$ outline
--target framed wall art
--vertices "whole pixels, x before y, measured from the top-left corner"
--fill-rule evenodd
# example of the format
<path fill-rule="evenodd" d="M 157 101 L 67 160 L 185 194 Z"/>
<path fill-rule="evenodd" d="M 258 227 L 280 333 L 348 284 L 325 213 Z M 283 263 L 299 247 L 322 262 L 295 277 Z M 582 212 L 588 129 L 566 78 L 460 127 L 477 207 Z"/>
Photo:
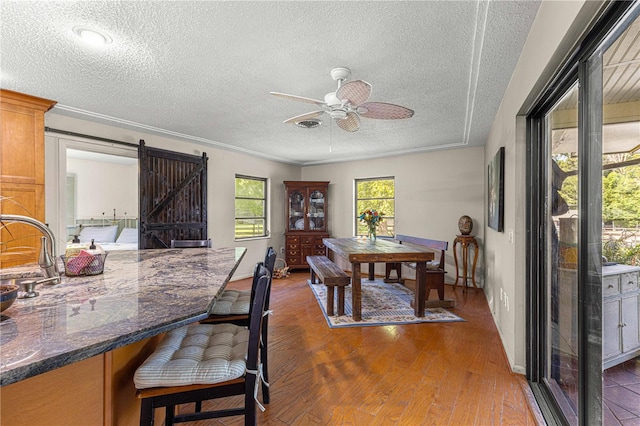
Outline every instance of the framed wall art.
<path fill-rule="evenodd" d="M 488 166 L 488 221 L 489 227 L 499 232 L 503 232 L 504 222 L 504 147 L 500 147 L 498 151 Z"/>

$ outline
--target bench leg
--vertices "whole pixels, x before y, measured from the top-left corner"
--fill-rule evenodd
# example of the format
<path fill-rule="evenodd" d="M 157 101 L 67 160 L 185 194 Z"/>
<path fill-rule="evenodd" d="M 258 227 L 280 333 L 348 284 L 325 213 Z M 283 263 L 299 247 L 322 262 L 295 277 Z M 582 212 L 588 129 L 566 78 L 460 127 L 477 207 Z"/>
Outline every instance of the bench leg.
<path fill-rule="evenodd" d="M 444 300 L 444 274 L 427 274 L 426 279 L 426 300 L 429 300 L 430 289 L 436 289 L 440 300 Z"/>
<path fill-rule="evenodd" d="M 316 284 L 316 279 L 315 272 L 312 267 L 311 269 L 310 267 L 310 280 L 311 284 Z"/>
<path fill-rule="evenodd" d="M 345 288 L 344 286 L 340 286 L 339 288 L 338 286 L 338 315 L 341 316 L 345 315 Z"/>
<path fill-rule="evenodd" d="M 326 286 L 327 288 L 327 315 L 334 315 L 334 286 Z"/>
<path fill-rule="evenodd" d="M 440 300 L 444 300 L 444 281 L 440 282 L 439 282 L 437 287 L 438 295 Z"/>

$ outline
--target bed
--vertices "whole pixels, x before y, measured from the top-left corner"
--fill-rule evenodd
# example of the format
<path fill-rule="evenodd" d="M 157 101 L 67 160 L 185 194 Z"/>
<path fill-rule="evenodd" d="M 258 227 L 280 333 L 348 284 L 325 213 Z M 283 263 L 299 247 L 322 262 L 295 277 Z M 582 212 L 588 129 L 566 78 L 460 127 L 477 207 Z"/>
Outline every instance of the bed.
<path fill-rule="evenodd" d="M 123 217 L 119 218 L 115 216 L 111 219 L 80 219 L 76 220 L 76 226 L 69 229 L 67 238 L 68 244 L 72 244 L 74 240 L 81 243 L 89 243 L 93 240 L 102 246 L 105 251 L 128 250 L 138 250 L 138 237 L 137 218 L 127 217 Z"/>

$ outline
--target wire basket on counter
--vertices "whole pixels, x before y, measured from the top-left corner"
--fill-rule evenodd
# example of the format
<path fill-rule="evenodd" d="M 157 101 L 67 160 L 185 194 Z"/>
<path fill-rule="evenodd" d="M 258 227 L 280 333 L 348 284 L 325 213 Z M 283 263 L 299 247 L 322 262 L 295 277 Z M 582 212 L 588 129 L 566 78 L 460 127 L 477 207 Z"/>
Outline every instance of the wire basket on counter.
<path fill-rule="evenodd" d="M 65 269 L 65 276 L 80 276 L 97 275 L 103 273 L 105 261 L 108 253 L 107 252 L 100 254 L 92 254 L 84 250 L 77 254 L 78 255 L 68 256 L 63 255 L 61 256 Z"/>

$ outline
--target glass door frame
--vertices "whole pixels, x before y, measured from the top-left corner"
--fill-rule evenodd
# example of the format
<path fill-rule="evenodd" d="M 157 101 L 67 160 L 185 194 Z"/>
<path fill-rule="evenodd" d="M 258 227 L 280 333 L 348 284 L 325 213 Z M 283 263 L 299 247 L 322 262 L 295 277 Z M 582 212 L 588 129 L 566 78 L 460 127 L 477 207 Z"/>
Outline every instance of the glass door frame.
<path fill-rule="evenodd" d="M 540 96 L 536 105 L 527 116 L 527 210 L 526 218 L 527 240 L 527 314 L 526 318 L 527 340 L 527 377 L 547 422 L 560 424 L 577 423 L 581 425 L 602 424 L 602 296 L 601 292 L 602 220 L 602 56 L 605 51 L 640 13 L 640 4 L 636 2 L 611 2 L 602 12 L 589 32 Z M 547 322 L 548 314 L 546 304 L 547 296 L 546 233 L 546 196 L 549 150 L 546 116 L 563 95 L 578 82 L 578 151 L 580 155 L 578 174 L 579 213 L 578 218 L 578 396 L 577 419 L 567 418 L 545 380 L 546 363 Z"/>

